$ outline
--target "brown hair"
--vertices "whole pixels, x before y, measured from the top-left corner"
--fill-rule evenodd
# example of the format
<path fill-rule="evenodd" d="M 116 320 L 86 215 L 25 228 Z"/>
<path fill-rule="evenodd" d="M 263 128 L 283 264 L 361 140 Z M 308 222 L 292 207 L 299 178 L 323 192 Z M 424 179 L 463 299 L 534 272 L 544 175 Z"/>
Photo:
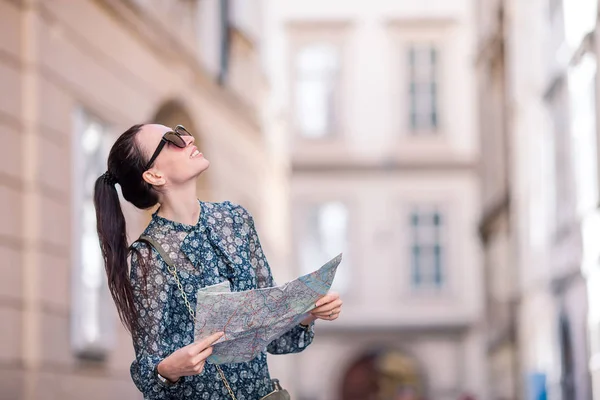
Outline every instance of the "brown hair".
<path fill-rule="evenodd" d="M 147 161 L 136 141 L 136 136 L 141 130 L 144 124 L 139 124 L 131 127 L 119 136 L 109 152 L 107 174 L 99 177 L 95 182 L 94 197 L 94 203 L 96 212 L 97 230 L 101 249 L 105 264 L 109 290 L 116 305 L 119 316 L 123 324 L 129 332 L 133 333 L 138 326 L 138 314 L 134 306 L 133 295 L 133 288 L 129 277 L 127 260 L 131 251 L 136 252 L 139 260 L 143 259 L 137 250 L 129 249 L 126 231 L 126 221 L 120 205 L 119 197 L 115 184 L 119 183 L 124 199 L 140 209 L 149 209 L 158 203 L 158 193 L 150 184 L 143 180 L 142 175 Z M 142 275 L 147 275 L 147 264 L 142 261 Z"/>

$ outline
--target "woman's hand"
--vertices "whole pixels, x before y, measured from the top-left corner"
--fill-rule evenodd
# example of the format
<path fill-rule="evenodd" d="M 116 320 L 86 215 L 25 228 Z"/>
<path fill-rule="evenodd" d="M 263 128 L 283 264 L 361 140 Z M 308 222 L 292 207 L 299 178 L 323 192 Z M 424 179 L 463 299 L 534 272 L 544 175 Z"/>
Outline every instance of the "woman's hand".
<path fill-rule="evenodd" d="M 301 324 L 308 325 L 312 322 L 317 319 L 332 321 L 336 320 L 339 316 L 341 312 L 343 302 L 340 298 L 339 294 L 334 292 L 330 292 L 317 301 L 316 308 L 311 311 L 311 316 L 304 320 Z"/>
<path fill-rule="evenodd" d="M 161 361 L 158 365 L 158 373 L 172 382 L 176 382 L 181 376 L 190 376 L 200 374 L 203 370 L 206 360 L 212 353 L 212 345 L 225 334 L 222 332 L 218 332 L 198 342 L 193 343 L 177 350 Z"/>

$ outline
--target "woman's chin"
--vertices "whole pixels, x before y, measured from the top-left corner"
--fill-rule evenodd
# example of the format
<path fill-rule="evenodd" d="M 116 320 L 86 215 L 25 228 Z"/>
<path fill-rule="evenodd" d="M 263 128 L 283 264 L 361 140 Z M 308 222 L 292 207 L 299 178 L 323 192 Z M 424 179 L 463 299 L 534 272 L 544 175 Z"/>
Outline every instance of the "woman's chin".
<path fill-rule="evenodd" d="M 184 182 L 189 180 L 193 180 L 199 177 L 202 173 L 208 169 L 210 165 L 209 161 L 205 159 L 199 160 L 194 160 L 195 162 L 186 165 L 184 170 L 180 171 L 179 177 L 178 181 Z"/>
<path fill-rule="evenodd" d="M 196 175 L 197 176 L 201 174 L 206 170 L 208 169 L 210 165 L 210 161 L 207 160 L 203 158 L 201 164 L 199 161 L 198 165 L 195 165 Z"/>

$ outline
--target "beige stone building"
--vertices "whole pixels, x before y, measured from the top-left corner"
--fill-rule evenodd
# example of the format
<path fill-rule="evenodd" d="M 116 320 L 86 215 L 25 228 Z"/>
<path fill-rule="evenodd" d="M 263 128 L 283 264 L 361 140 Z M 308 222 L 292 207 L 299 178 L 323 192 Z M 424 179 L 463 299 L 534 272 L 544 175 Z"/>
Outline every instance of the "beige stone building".
<path fill-rule="evenodd" d="M 334 285 L 345 300 L 343 315 L 335 324 L 318 323 L 315 343 L 285 370 L 295 397 L 302 400 L 417 399 L 453 400 L 469 393 L 477 399 L 487 399 L 484 357 L 484 333 L 479 323 L 484 309 L 478 228 L 480 190 L 477 169 L 479 150 L 474 69 L 475 19 L 471 1 L 362 1 L 335 0 L 269 1 L 265 9 L 265 66 L 272 88 L 268 111 L 283 121 L 291 163 L 291 195 L 295 268 L 290 275 L 304 272 L 342 251 L 345 255 Z M 383 393 L 378 397 L 370 397 L 378 385 Z"/>
<path fill-rule="evenodd" d="M 490 399 L 545 398 L 571 400 L 592 398 L 589 366 L 595 376 L 597 368 L 589 354 L 598 352 L 598 325 L 596 273 L 598 266 L 598 193 L 597 63 L 594 42 L 598 11 L 598 1 L 534 0 L 528 2 L 509 0 L 487 0 L 479 2 L 478 53 L 477 57 L 482 148 L 483 211 L 481 221 L 485 255 L 487 290 L 487 345 Z"/>
<path fill-rule="evenodd" d="M 510 157 L 511 144 L 508 99 L 506 39 L 507 23 L 505 0 L 487 0 L 478 2 L 477 17 L 478 40 L 476 61 L 478 77 L 481 149 L 482 153 L 481 172 L 482 210 L 480 224 L 480 232 L 484 250 L 484 262 L 486 305 L 486 357 L 490 399 L 516 399 L 521 392 L 517 333 L 518 289 L 514 225 L 512 214 L 513 193 Z"/>
<path fill-rule="evenodd" d="M 134 123 L 156 121 L 171 125 L 181 123 L 196 135 L 197 144 L 212 164 L 201 180 L 200 197 L 207 200 L 230 200 L 243 204 L 254 214 L 266 252 L 274 266 L 283 265 L 289 251 L 286 234 L 286 168 L 277 143 L 264 134 L 260 109 L 267 86 L 260 67 L 260 7 L 249 8 L 246 1 L 72 0 L 0 0 L 0 255 L 0 400 L 68 399 L 141 399 L 128 374 L 133 354 L 131 340 L 119 323 L 111 300 L 107 295 L 95 234 L 95 222 L 91 200 L 93 180 L 106 170 L 107 149 L 118 134 Z M 130 239 L 136 238 L 148 220 L 148 213 L 136 211 L 129 205 L 126 209 Z M 277 133 L 277 127 L 272 124 L 268 132 Z"/>

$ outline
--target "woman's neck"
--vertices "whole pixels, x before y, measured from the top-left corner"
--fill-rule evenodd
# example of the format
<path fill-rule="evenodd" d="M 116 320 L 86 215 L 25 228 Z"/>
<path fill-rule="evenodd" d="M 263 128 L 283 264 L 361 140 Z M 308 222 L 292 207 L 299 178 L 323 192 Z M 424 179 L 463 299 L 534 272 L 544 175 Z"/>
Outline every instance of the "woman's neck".
<path fill-rule="evenodd" d="M 199 219 L 201 210 L 199 202 L 197 198 L 195 188 L 192 193 L 189 189 L 184 193 L 178 193 L 171 190 L 168 195 L 163 196 L 158 213 L 159 216 L 169 220 L 189 225 L 196 225 Z"/>

